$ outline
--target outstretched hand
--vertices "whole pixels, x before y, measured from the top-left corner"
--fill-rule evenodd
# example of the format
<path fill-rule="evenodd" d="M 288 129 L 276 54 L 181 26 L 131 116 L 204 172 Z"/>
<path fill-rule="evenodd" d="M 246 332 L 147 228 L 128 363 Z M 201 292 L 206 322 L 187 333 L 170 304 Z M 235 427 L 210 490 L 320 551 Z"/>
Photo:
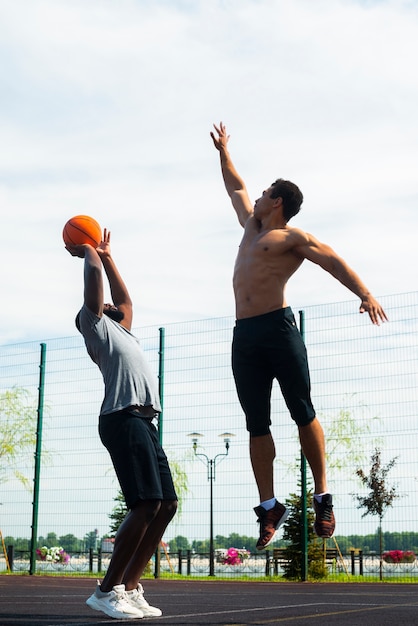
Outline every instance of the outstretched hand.
<path fill-rule="evenodd" d="M 111 233 L 105 227 L 103 237 L 97 248 L 94 248 L 89 244 L 72 245 L 68 244 L 65 247 L 68 252 L 73 256 L 81 258 L 85 258 L 86 250 L 91 249 L 96 250 L 100 257 L 105 256 L 111 256 L 110 243 L 110 239 Z"/>
<path fill-rule="evenodd" d="M 103 237 L 99 245 L 96 249 L 96 250 L 100 257 L 105 256 L 110 256 L 111 254 L 110 242 L 111 232 L 104 228 Z"/>
<path fill-rule="evenodd" d="M 381 306 L 373 296 L 369 295 L 362 299 L 359 311 L 363 313 L 367 312 L 373 324 L 378 325 L 382 322 L 388 321 L 388 319 L 385 312 Z"/>
<path fill-rule="evenodd" d="M 216 149 L 221 150 L 226 149 L 230 136 L 226 132 L 226 128 L 224 124 L 220 121 L 219 127 L 214 124 L 213 125 L 217 133 L 217 137 L 212 130 L 210 134 Z"/>
<path fill-rule="evenodd" d="M 86 249 L 91 248 L 90 244 L 73 245 L 67 244 L 65 248 L 71 255 L 75 257 L 84 258 L 85 256 Z"/>

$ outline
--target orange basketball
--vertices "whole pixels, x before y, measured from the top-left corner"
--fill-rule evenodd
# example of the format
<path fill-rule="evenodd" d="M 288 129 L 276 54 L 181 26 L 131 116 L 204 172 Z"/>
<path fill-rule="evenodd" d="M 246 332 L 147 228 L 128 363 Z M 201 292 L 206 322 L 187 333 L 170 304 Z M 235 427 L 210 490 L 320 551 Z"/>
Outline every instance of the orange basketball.
<path fill-rule="evenodd" d="M 89 244 L 95 248 L 98 246 L 102 238 L 102 232 L 99 223 L 91 217 L 84 215 L 78 215 L 68 220 L 64 227 L 62 235 L 65 244 L 70 246 L 73 245 Z"/>

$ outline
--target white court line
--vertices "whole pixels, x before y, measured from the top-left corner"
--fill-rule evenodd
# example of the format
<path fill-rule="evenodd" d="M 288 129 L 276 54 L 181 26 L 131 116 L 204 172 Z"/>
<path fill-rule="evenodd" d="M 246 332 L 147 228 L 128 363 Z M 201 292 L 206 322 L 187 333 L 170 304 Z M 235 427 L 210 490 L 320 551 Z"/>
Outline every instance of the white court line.
<path fill-rule="evenodd" d="M 236 609 L 194 613 L 190 613 L 175 615 L 163 615 L 157 619 L 160 621 L 166 619 L 186 618 L 190 617 L 211 616 L 244 613 L 285 609 L 294 608 L 330 606 L 336 606 L 340 607 L 345 604 L 352 608 L 354 603 L 350 602 L 344 603 L 338 602 L 334 603 L 324 602 L 314 602 L 310 603 L 302 604 L 299 603 L 295 604 L 279 605 Z M 371 607 L 380 606 L 380 603 L 356 603 L 356 607 Z"/>

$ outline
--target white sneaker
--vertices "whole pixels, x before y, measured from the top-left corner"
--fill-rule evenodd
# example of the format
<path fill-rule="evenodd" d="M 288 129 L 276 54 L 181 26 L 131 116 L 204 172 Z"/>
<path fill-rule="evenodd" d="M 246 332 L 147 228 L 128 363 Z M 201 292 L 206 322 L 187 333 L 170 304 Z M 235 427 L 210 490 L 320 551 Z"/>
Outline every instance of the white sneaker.
<path fill-rule="evenodd" d="M 159 608 L 151 606 L 149 604 L 144 597 L 144 591 L 142 586 L 139 582 L 137 588 L 126 592 L 128 602 L 134 607 L 139 610 L 143 613 L 144 617 L 157 617 L 162 615 L 162 612 Z"/>
<path fill-rule="evenodd" d="M 113 618 L 118 619 L 139 619 L 144 617 L 144 613 L 129 602 L 127 593 L 124 584 L 114 586 L 110 592 L 106 593 L 100 592 L 100 584 L 98 583 L 96 590 L 86 601 L 87 605 L 94 610 L 100 611 Z"/>

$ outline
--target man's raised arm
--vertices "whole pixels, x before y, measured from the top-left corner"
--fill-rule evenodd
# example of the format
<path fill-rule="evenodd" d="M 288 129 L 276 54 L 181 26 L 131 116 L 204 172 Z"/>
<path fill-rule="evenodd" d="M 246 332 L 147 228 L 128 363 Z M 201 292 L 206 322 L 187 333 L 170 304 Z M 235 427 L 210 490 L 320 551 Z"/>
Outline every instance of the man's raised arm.
<path fill-rule="evenodd" d="M 221 121 L 219 127 L 213 124 L 217 135 L 212 131 L 210 134 L 212 138 L 214 145 L 220 154 L 221 169 L 226 190 L 231 200 L 233 206 L 237 214 L 240 223 L 243 227 L 250 216 L 253 214 L 253 207 L 250 201 L 244 181 L 239 175 L 234 166 L 228 150 L 228 145 L 229 137 L 226 132 L 226 128 Z"/>
<path fill-rule="evenodd" d="M 120 324 L 131 331 L 133 312 L 132 302 L 127 288 L 111 255 L 110 244 L 110 231 L 104 229 L 103 239 L 96 250 L 100 258 L 107 276 L 111 293 L 113 304 L 125 315 Z"/>
<path fill-rule="evenodd" d="M 329 246 L 320 242 L 313 236 L 307 233 L 303 233 L 304 243 L 294 248 L 295 254 L 316 264 L 329 273 L 346 287 L 353 293 L 359 297 L 361 301 L 360 308 L 360 313 L 367 312 L 373 324 L 377 325 L 388 320 L 385 312 L 379 303 L 370 292 L 355 271 Z"/>
<path fill-rule="evenodd" d="M 102 316 L 103 308 L 103 297 L 104 291 L 102 273 L 102 264 L 99 256 L 95 248 L 88 244 L 82 244 L 80 245 L 66 245 L 67 251 L 73 256 L 84 259 L 84 302 L 88 309 L 100 317 Z"/>

